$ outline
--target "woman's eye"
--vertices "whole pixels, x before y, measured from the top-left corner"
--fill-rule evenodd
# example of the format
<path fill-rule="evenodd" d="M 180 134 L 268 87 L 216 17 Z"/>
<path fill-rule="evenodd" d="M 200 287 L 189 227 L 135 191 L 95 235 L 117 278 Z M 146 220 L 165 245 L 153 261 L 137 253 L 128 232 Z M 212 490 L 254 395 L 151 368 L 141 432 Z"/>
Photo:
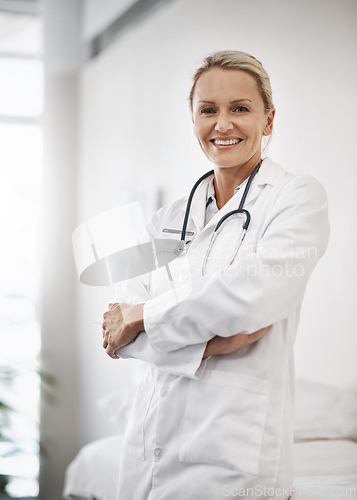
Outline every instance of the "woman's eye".
<path fill-rule="evenodd" d="M 233 111 L 242 112 L 248 112 L 249 110 L 249 109 L 243 106 L 235 106 L 237 107 L 233 108 Z"/>
<path fill-rule="evenodd" d="M 201 110 L 201 114 L 210 114 L 215 112 L 216 111 L 212 108 L 205 108 Z"/>

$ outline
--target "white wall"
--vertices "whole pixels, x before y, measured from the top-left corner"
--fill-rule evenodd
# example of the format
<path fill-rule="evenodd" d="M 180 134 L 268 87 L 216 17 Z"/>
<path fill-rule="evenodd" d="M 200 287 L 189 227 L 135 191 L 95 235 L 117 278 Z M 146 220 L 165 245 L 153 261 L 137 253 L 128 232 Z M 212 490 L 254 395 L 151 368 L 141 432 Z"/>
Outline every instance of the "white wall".
<path fill-rule="evenodd" d="M 71 242 L 75 211 L 78 138 L 78 78 L 77 71 L 82 54 L 78 37 L 80 13 L 79 0 L 45 0 L 44 5 L 44 27 L 45 84 L 44 137 L 43 199 L 43 218 L 41 232 L 43 236 L 42 261 L 42 281 L 41 320 L 42 346 L 41 365 L 43 371 L 55 377 L 57 383 L 53 388 L 54 402 L 41 398 L 41 444 L 46 453 L 41 453 L 40 484 L 40 500 L 61 500 L 65 469 L 79 447 L 78 431 L 80 423 L 77 417 L 78 381 L 75 318 L 76 311 L 74 285 L 76 281 Z"/>
<path fill-rule="evenodd" d="M 230 48 L 250 52 L 262 61 L 271 77 L 277 111 L 274 135 L 269 155 L 289 170 L 297 173 L 308 172 L 317 177 L 326 188 L 330 201 L 331 239 L 328 250 L 312 277 L 306 296 L 296 347 L 296 370 L 298 376 L 343 387 L 357 387 L 357 367 L 354 361 L 357 345 L 356 325 L 357 269 L 355 255 L 357 233 L 348 229 L 357 211 L 355 194 L 357 175 L 355 148 L 357 103 L 355 95 L 357 43 L 355 24 L 357 4 L 354 0 L 245 1 L 235 0 L 179 0 L 169 4 L 125 34 L 99 57 L 88 64 L 81 74 L 81 140 L 77 224 L 97 213 L 139 196 L 142 190 L 162 189 L 164 203 L 187 193 L 195 179 L 211 167 L 193 141 L 187 99 L 192 71 L 202 57 L 212 51 Z M 111 296 L 109 291 L 80 286 L 78 292 L 80 304 L 79 324 L 82 424 L 82 440 L 86 441 L 109 431 L 95 409 L 94 400 L 125 383 L 124 378 L 141 370 L 127 361 L 112 361 L 102 353 L 100 327 L 90 324 L 100 318 Z"/>

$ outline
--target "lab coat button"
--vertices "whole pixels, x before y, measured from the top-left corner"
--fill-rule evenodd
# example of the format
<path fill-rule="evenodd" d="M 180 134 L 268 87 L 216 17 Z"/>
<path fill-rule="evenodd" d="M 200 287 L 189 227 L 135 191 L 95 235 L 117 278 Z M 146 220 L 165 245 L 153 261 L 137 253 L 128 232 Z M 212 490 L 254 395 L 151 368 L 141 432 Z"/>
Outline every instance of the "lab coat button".
<path fill-rule="evenodd" d="M 170 392 L 170 388 L 167 386 L 163 386 L 165 387 L 162 387 L 161 391 L 161 395 L 162 397 L 166 397 L 169 393 Z"/>
<path fill-rule="evenodd" d="M 157 459 L 161 458 L 162 454 L 163 453 L 161 448 L 155 448 L 154 453 L 155 458 L 159 458 Z"/>
<path fill-rule="evenodd" d="M 179 282 L 182 283 L 186 282 L 188 278 L 188 275 L 184 273 L 180 275 L 179 278 Z"/>

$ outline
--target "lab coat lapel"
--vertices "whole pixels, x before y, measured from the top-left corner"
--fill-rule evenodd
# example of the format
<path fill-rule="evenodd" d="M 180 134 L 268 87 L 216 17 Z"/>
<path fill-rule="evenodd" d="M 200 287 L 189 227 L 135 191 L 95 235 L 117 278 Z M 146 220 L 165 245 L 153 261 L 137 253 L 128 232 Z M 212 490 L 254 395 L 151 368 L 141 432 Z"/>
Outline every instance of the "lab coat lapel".
<path fill-rule="evenodd" d="M 277 164 L 268 158 L 264 159 L 260 168 L 253 181 L 249 191 L 243 209 L 249 207 L 259 196 L 265 186 L 269 185 L 273 186 L 278 176 L 281 174 L 282 168 Z M 240 201 L 243 194 L 242 192 L 238 200 Z"/>
<path fill-rule="evenodd" d="M 250 188 L 243 208 L 249 208 L 254 203 L 261 193 L 264 187 L 267 185 L 273 186 L 275 184 L 276 180 L 281 174 L 283 170 L 279 165 L 274 162 L 269 158 L 265 158 L 262 163 L 261 167 L 253 180 Z M 230 209 L 233 210 L 238 207 L 244 191 L 244 187 L 236 193 L 238 195 L 237 200 L 237 206 Z"/>

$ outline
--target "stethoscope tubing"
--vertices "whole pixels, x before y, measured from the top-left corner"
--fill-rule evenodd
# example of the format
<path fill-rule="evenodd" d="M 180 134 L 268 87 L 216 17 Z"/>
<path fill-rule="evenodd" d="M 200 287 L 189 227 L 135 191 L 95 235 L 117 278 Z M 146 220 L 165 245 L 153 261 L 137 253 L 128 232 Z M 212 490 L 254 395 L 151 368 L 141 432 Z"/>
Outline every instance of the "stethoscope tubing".
<path fill-rule="evenodd" d="M 196 190 L 203 180 L 214 173 L 214 170 L 211 170 L 200 177 L 194 185 L 190 193 L 186 207 L 184 220 L 181 233 L 181 241 L 185 242 L 186 238 L 186 232 L 189 216 L 191 206 L 193 198 L 194 195 Z"/>
<path fill-rule="evenodd" d="M 230 216 L 241 213 L 245 215 L 246 217 L 246 221 L 243 227 L 244 230 L 248 229 L 250 222 L 251 217 L 249 212 L 244 209 L 240 208 L 229 212 L 222 217 L 217 224 L 215 228 L 214 233 L 216 233 L 225 220 L 229 218 Z"/>

